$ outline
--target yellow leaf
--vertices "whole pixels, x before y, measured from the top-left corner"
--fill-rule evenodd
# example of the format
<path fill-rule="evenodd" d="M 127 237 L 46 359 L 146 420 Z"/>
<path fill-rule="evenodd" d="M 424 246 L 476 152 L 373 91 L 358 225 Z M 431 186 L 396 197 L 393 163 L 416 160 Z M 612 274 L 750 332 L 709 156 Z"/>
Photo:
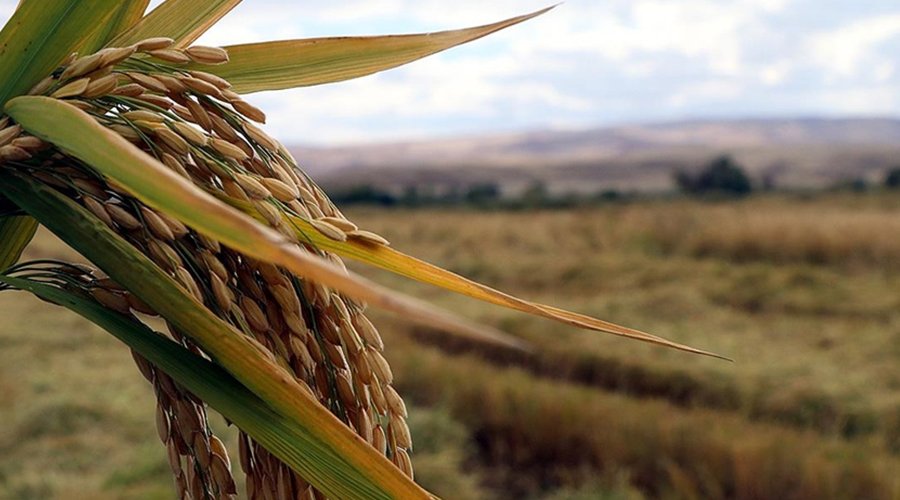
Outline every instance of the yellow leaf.
<path fill-rule="evenodd" d="M 399 66 L 458 45 L 466 43 L 538 16 L 553 8 L 549 7 L 535 12 L 487 25 L 465 29 L 421 34 L 358 37 L 336 37 L 290 40 L 227 46 L 230 61 L 220 66 L 198 68 L 218 75 L 230 81 L 235 92 L 248 93 L 322 84 L 356 78 Z"/>
<path fill-rule="evenodd" d="M 127 46 L 147 38 L 160 37 L 168 37 L 176 40 L 176 47 L 186 47 L 198 38 L 238 4 L 241 0 L 167 0 L 145 16 L 136 24 L 110 42 L 109 46 Z"/>
<path fill-rule="evenodd" d="M 116 182 L 142 202 L 175 218 L 202 234 L 251 257 L 281 266 L 298 276 L 322 284 L 356 299 L 398 314 L 421 324 L 454 332 L 474 338 L 523 349 L 522 342 L 497 330 L 470 321 L 388 289 L 359 276 L 350 273 L 319 256 L 304 250 L 281 234 L 207 193 L 142 151 L 122 137 L 100 124 L 85 112 L 63 101 L 43 96 L 24 96 L 10 100 L 5 111 L 26 130 L 79 159 Z"/>
<path fill-rule="evenodd" d="M 497 305 L 558 321 L 573 326 L 639 340 L 688 352 L 729 360 L 723 356 L 670 341 L 660 337 L 581 314 L 538 303 L 530 302 L 494 289 L 408 255 L 387 246 L 368 243 L 353 239 L 338 241 L 328 237 L 316 229 L 314 225 L 302 218 L 294 216 L 285 216 L 293 226 L 301 240 L 308 241 L 316 247 L 331 251 L 341 256 L 363 262 L 411 279 L 443 288 L 470 297 Z M 218 194 L 224 201 L 248 213 L 253 213 L 246 203 Z"/>

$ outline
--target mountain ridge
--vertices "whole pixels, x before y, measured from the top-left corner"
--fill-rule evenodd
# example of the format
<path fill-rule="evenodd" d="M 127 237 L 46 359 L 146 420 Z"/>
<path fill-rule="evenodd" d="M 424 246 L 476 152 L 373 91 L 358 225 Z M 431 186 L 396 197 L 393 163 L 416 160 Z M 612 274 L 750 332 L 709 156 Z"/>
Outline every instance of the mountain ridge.
<path fill-rule="evenodd" d="M 677 169 L 695 170 L 716 155 L 731 154 L 753 177 L 774 179 L 784 187 L 819 187 L 846 179 L 865 178 L 873 181 L 892 165 L 900 165 L 900 117 L 854 117 L 842 118 L 798 117 L 794 118 L 757 118 L 722 120 L 701 120 L 612 126 L 573 131 L 545 130 L 324 148 L 310 147 L 291 147 L 308 171 L 326 187 L 345 188 L 354 185 L 371 184 L 386 188 L 417 186 L 426 184 L 453 185 L 493 182 L 506 186 L 518 186 L 537 181 L 547 183 L 552 189 L 581 191 L 607 188 L 641 190 L 670 189 L 672 172 Z"/>

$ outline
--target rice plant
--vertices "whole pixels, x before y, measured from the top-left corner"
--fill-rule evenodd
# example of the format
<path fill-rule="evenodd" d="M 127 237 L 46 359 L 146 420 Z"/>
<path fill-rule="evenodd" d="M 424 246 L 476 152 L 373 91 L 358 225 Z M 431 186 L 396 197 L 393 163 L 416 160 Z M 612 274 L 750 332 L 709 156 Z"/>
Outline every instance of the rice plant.
<path fill-rule="evenodd" d="M 382 354 L 386 346 L 364 311 L 369 304 L 448 333 L 527 350 L 528 346 L 511 335 L 471 322 L 380 286 L 346 270 L 341 259 L 350 258 L 471 297 L 576 326 L 699 353 L 707 353 L 597 319 L 510 296 L 393 250 L 386 239 L 351 223 L 303 171 L 287 149 L 263 130 L 266 115 L 245 97 L 253 92 L 329 83 L 379 72 L 481 37 L 539 15 L 542 11 L 479 27 L 422 35 L 294 40 L 219 47 L 196 46 L 191 43 L 235 6 L 239 0 L 168 0 L 146 14 L 148 1 L 23 0 L 0 34 L 0 100 L 4 105 L 0 126 L 0 263 L 2 288 L 29 291 L 43 300 L 67 307 L 109 331 L 132 349 L 137 367 L 152 386 L 157 400 L 155 423 L 166 448 L 178 494 L 184 498 L 231 498 L 237 494 L 231 457 L 207 423 L 207 411 L 216 410 L 241 431 L 237 455 L 250 498 L 430 498 L 414 481 L 410 455 L 412 444 L 403 399 L 393 387 L 392 370 Z M 93 263 L 89 266 L 48 260 L 17 262 L 40 223 Z M 146 321 L 156 315 L 164 321 L 166 331 L 156 332 Z"/>

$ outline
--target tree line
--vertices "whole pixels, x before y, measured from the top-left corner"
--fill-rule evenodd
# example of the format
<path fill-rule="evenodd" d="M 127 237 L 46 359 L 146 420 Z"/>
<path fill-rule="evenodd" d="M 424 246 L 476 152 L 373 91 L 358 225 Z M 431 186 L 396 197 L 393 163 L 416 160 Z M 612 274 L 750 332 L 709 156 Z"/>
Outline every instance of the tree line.
<path fill-rule="evenodd" d="M 504 193 L 499 183 L 483 182 L 465 186 L 445 186 L 442 190 L 429 187 L 407 186 L 399 190 L 386 189 L 370 184 L 364 184 L 338 190 L 331 190 L 331 197 L 338 205 L 370 205 L 392 207 L 453 206 L 469 206 L 479 208 L 523 209 L 532 208 L 564 208 L 633 199 L 637 194 L 611 189 L 605 189 L 586 194 L 564 193 L 552 193 L 543 181 L 535 180 L 528 187 L 516 193 Z M 755 184 L 747 173 L 745 168 L 728 155 L 722 155 L 713 159 L 698 171 L 678 170 L 673 172 L 672 179 L 679 192 L 687 196 L 709 198 L 733 198 L 746 196 L 758 190 L 771 190 L 775 188 L 774 179 L 768 177 Z M 864 179 L 851 179 L 832 186 L 833 190 L 863 191 L 873 186 Z M 900 190 L 900 165 L 888 170 L 881 183 L 884 188 Z"/>

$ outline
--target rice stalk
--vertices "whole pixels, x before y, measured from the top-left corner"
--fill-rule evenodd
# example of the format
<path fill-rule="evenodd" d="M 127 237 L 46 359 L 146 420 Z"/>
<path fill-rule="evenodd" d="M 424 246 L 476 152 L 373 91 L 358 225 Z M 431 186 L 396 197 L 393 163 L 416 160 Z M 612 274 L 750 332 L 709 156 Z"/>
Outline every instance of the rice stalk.
<path fill-rule="evenodd" d="M 392 386 L 393 374 L 382 353 L 384 345 L 374 325 L 364 316 L 365 306 L 315 283 L 302 280 L 271 264 L 260 262 L 227 248 L 142 203 L 77 160 L 51 149 L 42 140 L 23 134 L 19 126 L 4 119 L 0 126 L 0 160 L 9 168 L 25 168 L 36 178 L 66 193 L 135 246 L 213 312 L 254 340 L 270 359 L 288 370 L 316 396 L 318 401 L 412 478 L 413 473 L 409 455 L 412 446 L 403 400 Z M 154 37 L 123 48 L 108 48 L 83 57 L 71 56 L 62 67 L 36 85 L 31 94 L 47 95 L 70 102 L 201 188 L 252 203 L 264 221 L 303 248 L 342 266 L 340 259 L 297 237 L 285 214 L 306 219 L 324 236 L 338 240 L 357 238 L 376 244 L 388 244 L 384 238 L 359 228 L 343 216 L 322 191 L 299 168 L 287 149 L 252 122 L 265 123 L 265 114 L 230 90 L 228 82 L 207 72 L 178 69 L 184 63 L 218 64 L 228 60 L 223 49 L 208 47 L 173 48 L 172 39 Z M 203 403 L 141 357 L 134 355 L 139 370 L 153 385 L 157 400 L 156 421 L 160 439 L 165 443 L 177 489 L 183 498 L 232 498 L 236 493 L 227 452 L 209 428 Z M 238 452 L 250 498 L 322 498 L 309 483 L 242 433 Z M 140 300 L 107 279 L 88 277 L 90 294 L 111 310 L 154 314 Z M 196 353 L 201 353 L 189 338 L 170 325 L 168 335 Z"/>

